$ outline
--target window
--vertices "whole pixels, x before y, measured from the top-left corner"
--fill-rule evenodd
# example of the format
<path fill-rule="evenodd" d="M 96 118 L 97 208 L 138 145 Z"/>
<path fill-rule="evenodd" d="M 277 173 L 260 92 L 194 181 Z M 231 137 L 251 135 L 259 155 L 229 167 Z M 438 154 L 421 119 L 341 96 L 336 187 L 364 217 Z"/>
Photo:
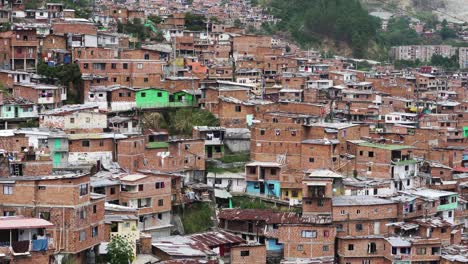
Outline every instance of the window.
<path fill-rule="evenodd" d="M 87 209 L 83 208 L 79 210 L 79 213 L 80 219 L 85 219 L 87 214 L 86 215 L 86 210 Z"/>
<path fill-rule="evenodd" d="M 86 119 L 86 123 L 90 123 L 90 117 L 86 117 L 85 121 Z"/>
<path fill-rule="evenodd" d="M 106 68 L 106 63 L 93 63 L 93 69 L 96 70 L 105 70 Z"/>
<path fill-rule="evenodd" d="M 39 214 L 39 218 L 49 221 L 50 219 L 50 212 L 40 212 Z"/>
<path fill-rule="evenodd" d="M 303 246 L 304 245 L 301 244 L 297 245 L 297 251 L 303 251 Z"/>
<path fill-rule="evenodd" d="M 146 97 L 146 93 L 144 92 L 142 92 L 141 95 L 142 98 Z"/>
<path fill-rule="evenodd" d="M 130 81 L 130 77 L 126 77 L 126 82 L 129 82 Z"/>
<path fill-rule="evenodd" d="M 97 205 L 93 205 L 93 214 L 96 214 L 97 212 Z"/>
<path fill-rule="evenodd" d="M 123 97 L 123 93 L 121 91 L 119 94 L 119 97 Z"/>
<path fill-rule="evenodd" d="M 82 184 L 79 186 L 80 190 L 80 196 L 84 196 L 84 195 L 88 194 L 88 184 Z"/>
<path fill-rule="evenodd" d="M 343 215 L 347 214 L 346 213 L 346 211 L 345 210 L 341 210 L 340 214 Z"/>
<path fill-rule="evenodd" d="M 115 187 L 111 187 L 110 189 L 110 193 L 111 195 L 115 194 Z"/>
<path fill-rule="evenodd" d="M 139 184 L 138 187 L 138 191 L 143 191 L 144 189 L 144 185 L 143 184 Z"/>
<path fill-rule="evenodd" d="M 275 129 L 275 134 L 276 136 L 280 136 L 281 134 L 281 130 L 279 129 Z"/>
<path fill-rule="evenodd" d="M 215 179 L 215 184 L 222 184 L 222 179 Z"/>
<path fill-rule="evenodd" d="M 235 108 L 235 112 L 241 112 L 241 106 L 240 105 L 236 105 Z"/>
<path fill-rule="evenodd" d="M 137 65 L 137 69 L 142 69 L 143 68 L 143 64 L 142 63 L 138 63 Z"/>
<path fill-rule="evenodd" d="M 291 195 L 293 198 L 297 198 L 298 196 L 298 191 L 297 190 L 293 190 L 291 193 Z"/>
<path fill-rule="evenodd" d="M 240 251 L 240 256 L 245 257 L 245 256 L 249 256 L 250 254 L 251 253 L 247 250 L 243 250 L 245 251 Z"/>
<path fill-rule="evenodd" d="M 72 125 L 75 121 L 75 118 L 70 118 L 70 122 Z"/>
<path fill-rule="evenodd" d="M 359 151 L 359 155 L 362 156 L 363 156 L 363 151 Z"/>
<path fill-rule="evenodd" d="M 117 68 L 117 64 L 115 63 L 111 63 L 111 67 L 112 69 L 116 69 Z"/>
<path fill-rule="evenodd" d="M 94 226 L 96 227 L 92 227 L 92 237 L 94 237 L 98 236 L 98 226 Z"/>
<path fill-rule="evenodd" d="M 86 232 L 84 231 L 80 231 L 79 236 L 79 241 L 84 241 L 86 238 Z"/>
<path fill-rule="evenodd" d="M 362 231 L 363 229 L 363 228 L 362 224 L 356 224 L 356 231 Z"/>
<path fill-rule="evenodd" d="M 275 168 L 271 168 L 270 171 L 271 175 L 276 175 L 276 169 Z"/>
<path fill-rule="evenodd" d="M 433 254 L 431 255 L 439 255 L 440 253 L 440 247 L 432 247 L 431 253 Z"/>
<path fill-rule="evenodd" d="M 260 135 L 265 135 L 266 130 L 265 129 L 261 129 L 260 131 Z"/>
<path fill-rule="evenodd" d="M 163 218 L 163 214 L 162 213 L 158 213 L 157 218 L 160 220 L 164 219 Z"/>
<path fill-rule="evenodd" d="M 322 249 L 322 251 L 326 252 L 329 251 L 329 246 L 328 245 L 324 245 Z"/>
<path fill-rule="evenodd" d="M 83 66 L 84 69 L 88 69 L 89 65 L 88 63 L 84 63 Z"/>
<path fill-rule="evenodd" d="M 165 183 L 163 182 L 156 182 L 155 184 L 155 188 L 158 189 L 160 189 L 165 188 Z"/>
<path fill-rule="evenodd" d="M 146 83 L 150 80 L 146 77 L 144 79 L 145 84 Z"/>
<path fill-rule="evenodd" d="M 3 194 L 6 195 L 12 195 L 13 193 L 13 185 L 4 184 L 3 187 Z"/>
<path fill-rule="evenodd" d="M 128 63 L 123 63 L 123 69 L 128 69 Z"/>
<path fill-rule="evenodd" d="M 368 244 L 368 253 L 376 253 L 377 251 L 376 243 L 374 242 L 372 242 Z"/>
<path fill-rule="evenodd" d="M 403 254 L 408 254 L 409 255 L 411 250 L 409 249 L 411 248 L 402 247 L 404 248 L 400 248 L 400 253 Z"/>
<path fill-rule="evenodd" d="M 309 160 L 310 163 L 314 163 L 315 159 L 312 157 L 310 157 Z"/>
<path fill-rule="evenodd" d="M 451 203 L 455 203 L 457 201 L 457 197 L 456 196 L 452 196 L 454 197 L 451 197 Z"/>
<path fill-rule="evenodd" d="M 329 237 L 329 231 L 328 230 L 324 230 L 323 233 L 324 237 L 327 238 Z"/>
<path fill-rule="evenodd" d="M 339 231 L 344 231 L 343 224 L 337 224 L 336 226 L 336 230 Z"/>
<path fill-rule="evenodd" d="M 355 212 L 358 214 L 362 213 L 361 212 L 359 209 Z"/>
<path fill-rule="evenodd" d="M 301 237 L 304 238 L 316 238 L 317 236 L 317 232 L 314 230 L 303 230 L 301 233 Z"/>
<path fill-rule="evenodd" d="M 158 202 L 158 206 L 163 206 L 164 204 L 164 200 L 163 199 L 159 199 Z"/>
<path fill-rule="evenodd" d="M 374 157 L 374 152 L 370 151 L 368 153 L 368 157 Z"/>
<path fill-rule="evenodd" d="M 99 146 L 102 147 L 104 146 L 104 141 L 102 140 L 99 141 Z"/>
<path fill-rule="evenodd" d="M 90 141 L 88 140 L 83 140 L 82 143 L 82 147 L 89 147 L 90 145 Z"/>
<path fill-rule="evenodd" d="M 3 216 L 15 216 L 15 211 L 4 211 L 3 214 Z"/>
<path fill-rule="evenodd" d="M 162 97 L 162 92 L 157 92 L 157 97 Z"/>
<path fill-rule="evenodd" d="M 348 244 L 348 251 L 353 251 L 354 249 L 354 244 Z"/>
<path fill-rule="evenodd" d="M 317 201 L 317 206 L 319 207 L 323 207 L 324 205 L 324 200 L 320 199 L 318 200 Z"/>
<path fill-rule="evenodd" d="M 417 248 L 416 251 L 417 255 L 425 255 L 426 253 L 426 248 Z"/>

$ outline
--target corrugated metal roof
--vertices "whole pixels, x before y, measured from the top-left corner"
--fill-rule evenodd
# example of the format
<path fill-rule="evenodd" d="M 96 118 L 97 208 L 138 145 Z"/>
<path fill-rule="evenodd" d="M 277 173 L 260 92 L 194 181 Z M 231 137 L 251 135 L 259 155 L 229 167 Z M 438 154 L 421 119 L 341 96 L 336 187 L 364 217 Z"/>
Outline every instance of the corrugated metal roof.
<path fill-rule="evenodd" d="M 267 209 L 263 210 L 255 209 L 222 209 L 218 215 L 218 219 L 222 219 L 244 221 L 265 221 L 266 224 L 326 224 L 331 223 L 331 217 L 329 216 L 312 215 L 308 216 L 301 216 L 295 213 L 289 212 L 275 212 L 272 210 Z"/>
<path fill-rule="evenodd" d="M 332 202 L 333 206 L 349 206 L 370 205 L 378 205 L 389 204 L 393 204 L 396 202 L 389 200 L 383 199 L 371 196 L 339 196 L 337 197 L 333 197 Z"/>

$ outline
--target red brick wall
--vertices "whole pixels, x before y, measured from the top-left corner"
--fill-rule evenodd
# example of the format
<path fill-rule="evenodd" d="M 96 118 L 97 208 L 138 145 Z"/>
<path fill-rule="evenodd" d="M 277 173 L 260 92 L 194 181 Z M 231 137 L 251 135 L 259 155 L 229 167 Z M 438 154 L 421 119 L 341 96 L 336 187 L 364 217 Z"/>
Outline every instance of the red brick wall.
<path fill-rule="evenodd" d="M 279 226 L 278 233 L 278 238 L 279 242 L 284 244 L 284 258 L 304 258 L 327 257 L 334 257 L 335 249 L 335 228 L 330 225 L 321 226 L 307 225 L 285 225 Z M 317 232 L 317 238 L 305 238 L 301 235 L 304 230 L 312 230 Z M 323 247 L 328 246 L 328 250 Z"/>
<path fill-rule="evenodd" d="M 259 245 L 257 246 L 236 246 L 231 248 L 231 264 L 244 264 L 248 263 L 257 264 L 262 264 L 266 263 L 266 249 L 265 245 Z M 248 251 L 248 256 L 241 256 L 241 252 L 245 252 Z"/>

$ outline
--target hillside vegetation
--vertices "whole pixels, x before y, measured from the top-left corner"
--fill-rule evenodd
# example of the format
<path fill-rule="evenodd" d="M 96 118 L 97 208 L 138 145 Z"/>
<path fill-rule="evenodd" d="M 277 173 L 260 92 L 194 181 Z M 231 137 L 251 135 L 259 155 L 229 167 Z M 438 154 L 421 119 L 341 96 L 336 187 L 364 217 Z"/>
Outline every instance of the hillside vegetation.
<path fill-rule="evenodd" d="M 322 38 L 326 37 L 333 40 L 338 44 L 343 41 L 350 46 L 355 57 L 365 57 L 370 43 L 375 40 L 380 23 L 378 19 L 369 15 L 367 11 L 363 8 L 358 0 L 293 0 L 289 1 L 277 0 L 271 0 L 267 4 L 271 13 L 282 20 L 275 26 L 274 30 L 286 32 L 290 32 L 292 38 L 305 47 L 320 43 Z"/>

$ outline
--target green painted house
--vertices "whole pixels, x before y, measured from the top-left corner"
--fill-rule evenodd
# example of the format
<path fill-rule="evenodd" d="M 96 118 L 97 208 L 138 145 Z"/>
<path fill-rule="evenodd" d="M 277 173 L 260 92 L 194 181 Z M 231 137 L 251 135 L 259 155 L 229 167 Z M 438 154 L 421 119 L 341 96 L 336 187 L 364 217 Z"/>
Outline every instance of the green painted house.
<path fill-rule="evenodd" d="M 173 93 L 172 94 L 165 90 L 156 88 L 149 88 L 136 91 L 136 106 L 139 108 L 156 108 L 179 107 L 185 107 L 192 106 L 196 105 L 196 100 L 195 96 L 191 94 L 184 91 L 181 91 Z"/>
<path fill-rule="evenodd" d="M 151 88 L 147 88 L 149 89 L 144 89 L 136 91 L 136 106 L 139 108 L 160 108 L 169 107 L 169 92 L 165 90 L 161 89 Z"/>
<path fill-rule="evenodd" d="M 5 104 L 1 106 L 1 108 L 0 117 L 4 119 L 23 118 L 33 118 L 38 117 L 37 109 L 35 105 L 33 104 Z"/>
<path fill-rule="evenodd" d="M 196 99 L 194 95 L 184 91 L 174 92 L 170 97 L 170 102 L 171 102 L 176 106 L 182 106 L 180 107 L 187 106 L 192 106 L 196 105 Z"/>

